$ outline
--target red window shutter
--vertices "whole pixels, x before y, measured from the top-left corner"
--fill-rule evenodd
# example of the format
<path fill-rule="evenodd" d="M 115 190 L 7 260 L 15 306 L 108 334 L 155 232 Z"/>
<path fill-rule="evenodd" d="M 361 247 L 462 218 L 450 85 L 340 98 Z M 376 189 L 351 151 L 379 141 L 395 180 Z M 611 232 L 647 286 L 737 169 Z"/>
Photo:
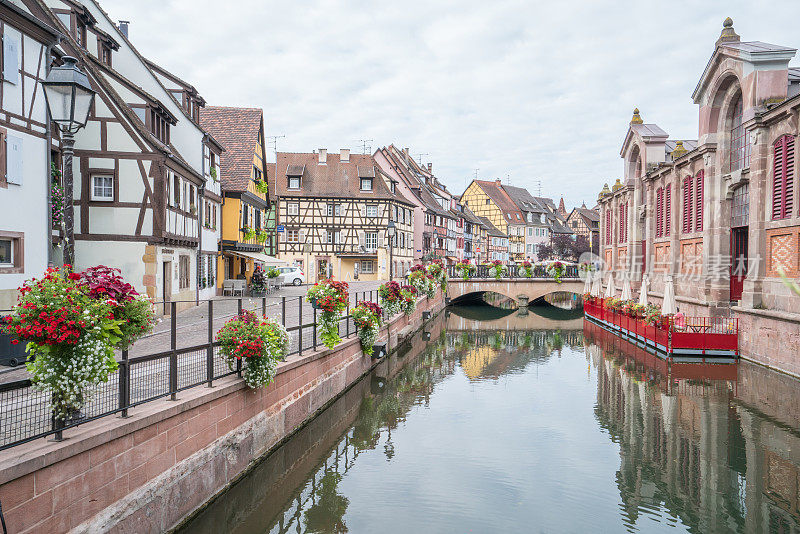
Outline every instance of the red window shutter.
<path fill-rule="evenodd" d="M 692 216 L 693 212 L 692 208 L 693 188 L 693 182 L 691 177 L 684 178 L 683 187 L 683 207 L 682 211 L 683 217 L 683 233 L 692 233 Z"/>
<path fill-rule="evenodd" d="M 624 219 L 624 241 L 627 242 L 628 238 L 628 205 L 627 201 L 624 205 L 625 210 L 624 211 L 625 214 Z"/>
<path fill-rule="evenodd" d="M 785 217 L 790 217 L 793 210 L 794 169 L 795 167 L 794 154 L 795 138 L 792 136 L 786 136 L 785 161 L 785 184 L 784 193 L 786 209 L 785 210 Z"/>
<path fill-rule="evenodd" d="M 656 225 L 655 234 L 657 238 L 663 237 L 663 221 L 664 201 L 663 188 L 658 188 L 656 192 Z"/>
<path fill-rule="evenodd" d="M 695 197 L 695 226 L 694 230 L 698 232 L 703 230 L 703 219 L 704 207 L 703 203 L 704 193 L 703 194 L 704 186 L 704 171 L 700 171 L 697 175 L 695 179 L 696 194 Z"/>
<path fill-rule="evenodd" d="M 667 185 L 665 193 L 665 207 L 664 230 L 664 236 L 671 236 L 671 184 Z"/>
<path fill-rule="evenodd" d="M 611 220 L 611 207 L 609 206 L 606 210 L 606 222 L 605 226 L 606 236 L 606 245 L 610 245 L 612 241 L 612 237 L 611 235 L 612 231 Z"/>
<path fill-rule="evenodd" d="M 794 169 L 794 150 L 795 140 L 793 136 L 788 135 L 784 135 L 774 143 L 773 176 L 773 186 L 772 219 L 780 219 L 790 217 L 792 213 L 793 209 Z"/>

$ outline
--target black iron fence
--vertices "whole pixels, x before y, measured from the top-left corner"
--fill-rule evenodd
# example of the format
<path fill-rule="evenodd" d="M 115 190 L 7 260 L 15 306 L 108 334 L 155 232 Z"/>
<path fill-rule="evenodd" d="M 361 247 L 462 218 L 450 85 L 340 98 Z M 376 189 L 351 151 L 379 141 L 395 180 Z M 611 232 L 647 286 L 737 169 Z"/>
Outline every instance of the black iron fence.
<path fill-rule="evenodd" d="M 118 353 L 119 367 L 106 382 L 98 386 L 80 412 L 65 420 L 54 416 L 50 395 L 35 388 L 29 378 L 19 378 L 14 375 L 27 375 L 21 367 L 0 370 L 0 379 L 11 378 L 0 384 L 0 450 L 51 435 L 57 440 L 62 439 L 62 431 L 99 418 L 117 414 L 127 418 L 129 409 L 162 398 L 176 399 L 180 391 L 203 385 L 211 388 L 215 380 L 242 373 L 241 361 L 231 370 L 221 356 L 215 335 L 223 323 L 247 310 L 275 318 L 285 327 L 289 335 L 288 357 L 315 350 L 322 344 L 317 322 L 318 311 L 305 301 L 304 295 L 299 297 L 218 299 L 203 302 L 190 319 L 180 317 L 177 310 L 180 302 L 168 302 L 169 314 L 157 328 L 155 333 L 138 341 L 130 349 Z M 365 300 L 377 302 L 377 290 L 356 292 L 338 324 L 340 337 L 348 338 L 356 334 L 356 327 L 350 313 L 351 307 Z M 152 346 L 164 347 L 168 338 L 168 350 L 153 351 Z"/>
<path fill-rule="evenodd" d="M 532 265 L 530 269 L 531 274 L 528 276 L 527 271 L 522 264 L 508 264 L 504 266 L 506 270 L 502 275 L 502 279 L 522 279 L 526 278 L 549 279 L 554 279 L 553 275 L 549 274 L 546 266 L 540 264 Z M 468 278 L 495 278 L 494 269 L 492 266 L 482 264 L 477 266 L 473 265 L 475 272 Z M 580 266 L 572 264 L 564 264 L 563 278 L 578 278 L 580 275 Z M 463 279 L 462 272 L 456 269 L 456 265 L 447 265 L 447 271 L 448 277 L 452 279 Z"/>

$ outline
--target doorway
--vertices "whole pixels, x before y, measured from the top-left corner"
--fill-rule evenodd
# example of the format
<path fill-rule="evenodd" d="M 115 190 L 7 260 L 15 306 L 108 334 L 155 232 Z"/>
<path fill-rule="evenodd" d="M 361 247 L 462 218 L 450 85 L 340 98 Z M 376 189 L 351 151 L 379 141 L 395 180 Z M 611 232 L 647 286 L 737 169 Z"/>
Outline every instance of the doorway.
<path fill-rule="evenodd" d="M 328 263 L 327 259 L 319 259 L 317 263 L 317 281 L 321 281 L 328 278 Z"/>
<path fill-rule="evenodd" d="M 738 301 L 741 299 L 743 290 L 743 282 L 746 277 L 748 266 L 748 227 L 742 227 L 732 228 L 731 233 L 731 256 L 730 279 L 730 301 Z"/>
<path fill-rule="evenodd" d="M 172 261 L 165 261 L 162 265 L 162 276 L 163 282 L 162 287 L 163 315 L 170 315 L 170 308 L 169 304 L 172 292 Z"/>

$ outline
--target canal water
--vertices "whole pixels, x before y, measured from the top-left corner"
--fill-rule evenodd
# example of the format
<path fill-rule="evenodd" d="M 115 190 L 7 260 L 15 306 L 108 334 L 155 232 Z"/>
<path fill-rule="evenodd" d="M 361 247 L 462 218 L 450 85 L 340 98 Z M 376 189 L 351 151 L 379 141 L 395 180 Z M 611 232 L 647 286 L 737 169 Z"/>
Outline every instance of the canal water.
<path fill-rule="evenodd" d="M 800 527 L 800 382 L 747 362 L 732 365 L 668 364 L 584 321 L 580 313 L 546 304 L 529 309 L 454 308 L 434 320 L 407 346 L 386 360 L 182 528 L 185 533 L 295 533 L 692 532 L 795 533 Z"/>

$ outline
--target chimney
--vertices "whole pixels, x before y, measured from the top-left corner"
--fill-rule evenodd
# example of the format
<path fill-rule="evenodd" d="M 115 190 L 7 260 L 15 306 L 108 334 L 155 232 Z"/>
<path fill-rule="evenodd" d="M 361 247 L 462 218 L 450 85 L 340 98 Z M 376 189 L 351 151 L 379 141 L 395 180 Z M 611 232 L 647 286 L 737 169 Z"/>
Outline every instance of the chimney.
<path fill-rule="evenodd" d="M 430 161 L 427 165 L 427 169 L 429 173 L 432 173 L 432 164 Z"/>
<path fill-rule="evenodd" d="M 346 163 L 345 162 L 350 162 L 350 149 L 341 149 L 340 152 L 340 162 Z"/>
<path fill-rule="evenodd" d="M 403 156 L 406 163 L 408 163 L 409 159 L 409 148 L 403 148 Z"/>
<path fill-rule="evenodd" d="M 118 27 L 120 31 L 124 36 L 127 39 L 129 36 L 129 29 L 130 21 L 124 20 L 119 20 L 118 23 Z"/>
<path fill-rule="evenodd" d="M 318 164 L 322 165 L 326 165 L 327 163 L 327 149 L 323 148 L 320 148 L 318 154 Z"/>
<path fill-rule="evenodd" d="M 498 187 L 502 185 L 500 179 L 496 179 L 495 182 Z"/>

